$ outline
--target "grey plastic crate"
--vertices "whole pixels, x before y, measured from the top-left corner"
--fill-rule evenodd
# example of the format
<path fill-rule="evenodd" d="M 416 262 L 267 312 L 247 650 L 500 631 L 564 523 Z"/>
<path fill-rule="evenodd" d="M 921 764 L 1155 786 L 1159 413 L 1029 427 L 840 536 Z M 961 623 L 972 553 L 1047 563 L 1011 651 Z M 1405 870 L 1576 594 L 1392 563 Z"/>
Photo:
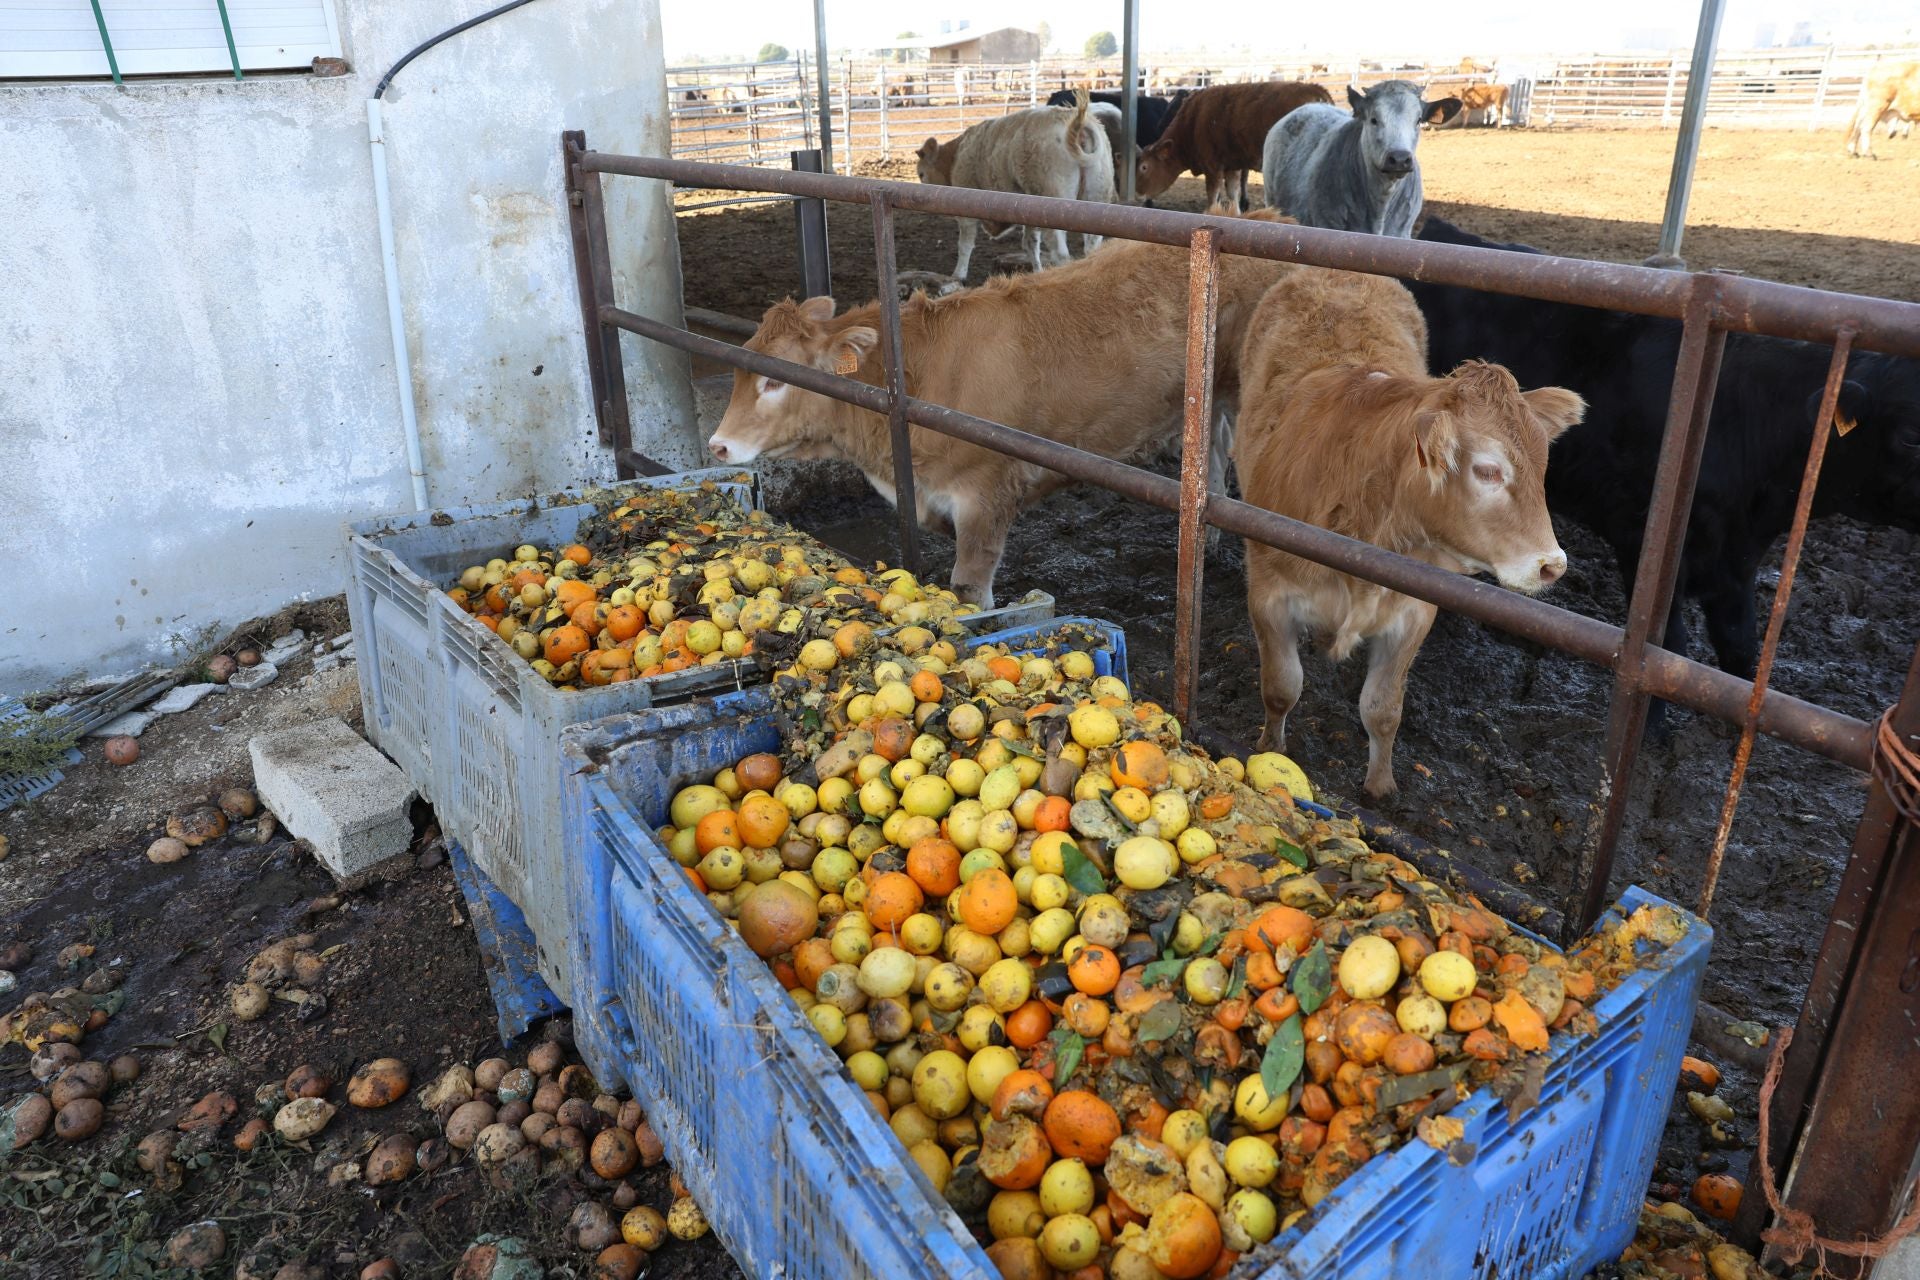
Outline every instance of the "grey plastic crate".
<path fill-rule="evenodd" d="M 438 585 L 453 580 L 462 568 L 526 541 L 549 547 L 569 540 L 595 508 L 571 493 L 543 500 L 525 500 L 356 523 L 348 528 L 353 578 L 349 599 L 368 736 L 396 760 L 434 806 L 442 828 L 462 845 L 478 867 L 524 912 L 536 939 L 541 975 L 564 1001 L 574 1001 L 569 965 L 559 735 L 566 726 L 761 684 L 764 677 L 749 658 L 596 688 L 558 689 L 550 685 L 491 631 L 457 606 Z M 679 487 L 715 481 L 751 509 L 759 509 L 759 487 L 751 473 L 717 468 L 634 481 L 633 487 Z M 1053 597 L 1037 592 L 1015 605 L 966 616 L 965 625 L 975 635 L 1052 618 Z"/>

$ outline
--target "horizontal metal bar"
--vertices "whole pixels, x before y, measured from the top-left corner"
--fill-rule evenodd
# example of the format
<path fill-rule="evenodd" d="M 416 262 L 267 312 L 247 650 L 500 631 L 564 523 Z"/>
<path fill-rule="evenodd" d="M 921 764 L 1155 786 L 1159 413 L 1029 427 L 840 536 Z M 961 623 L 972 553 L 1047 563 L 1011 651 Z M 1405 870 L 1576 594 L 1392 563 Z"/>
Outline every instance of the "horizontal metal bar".
<path fill-rule="evenodd" d="M 589 171 L 659 179 L 701 188 L 771 191 L 864 205 L 880 192 L 898 209 L 1076 231 L 1186 247 L 1197 228 L 1215 228 L 1221 252 L 1449 284 L 1569 304 L 1680 318 L 1692 283 L 1687 274 L 1665 270 L 1375 236 L 1255 220 L 1211 217 L 1160 209 L 852 177 L 588 152 L 579 161 Z M 1855 347 L 1920 358 L 1920 304 L 1821 291 L 1731 275 L 1717 282 L 1722 306 L 1713 318 L 1716 328 L 1829 343 L 1846 327 L 1856 330 Z"/>
<path fill-rule="evenodd" d="M 1618 627 L 1232 499 L 1216 498 L 1207 504 L 1206 523 L 1434 604 L 1603 667 L 1612 667 L 1624 634 Z M 1176 480 L 952 409 L 908 397 L 907 417 L 912 423 L 1169 510 L 1179 510 L 1180 486 Z M 601 321 L 719 363 L 759 373 L 885 416 L 890 399 L 884 389 L 698 335 L 616 307 L 602 306 Z M 1865 772 L 1870 759 L 1872 727 L 1862 721 L 1769 689 L 1760 709 L 1760 732 Z M 1751 682 L 1662 649 L 1649 647 L 1641 680 L 1647 692 L 1735 724 L 1744 720 L 1751 691 Z"/>
<path fill-rule="evenodd" d="M 757 331 L 758 325 L 754 322 L 724 313 L 687 305 L 682 311 L 688 322 L 706 328 L 747 338 Z"/>

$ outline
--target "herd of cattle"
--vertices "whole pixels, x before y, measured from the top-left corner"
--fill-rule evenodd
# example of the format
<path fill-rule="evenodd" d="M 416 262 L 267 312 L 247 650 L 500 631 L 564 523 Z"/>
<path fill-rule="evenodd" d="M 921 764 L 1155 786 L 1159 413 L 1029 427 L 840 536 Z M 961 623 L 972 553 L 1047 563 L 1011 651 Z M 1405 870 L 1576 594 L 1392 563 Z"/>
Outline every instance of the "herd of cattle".
<path fill-rule="evenodd" d="M 1232 255 L 1220 259 L 1214 491 L 1224 491 L 1229 456 L 1246 502 L 1453 570 L 1489 574 L 1511 589 L 1537 593 L 1566 570 L 1549 513 L 1574 519 L 1606 539 L 1632 589 L 1680 335 L 1677 322 Z M 1185 388 L 1188 256 L 1184 249 L 1121 240 L 1070 261 L 1063 232 L 1028 237 L 1037 270 L 934 298 L 916 292 L 901 311 L 907 385 L 911 395 L 1109 457 L 1139 457 L 1177 438 Z M 1153 195 L 1185 169 L 1205 176 L 1217 213 L 1526 253 L 1539 250 L 1488 241 L 1421 212 L 1417 139 L 1430 105 L 1404 80 L 1348 91 L 1348 112 L 1311 84 L 1214 86 L 1164 114 L 1140 113 L 1138 191 Z M 1748 677 L 1756 664 L 1755 577 L 1768 548 L 1787 529 L 1831 354 L 1823 346 L 1735 334 L 1728 340 L 1665 645 L 1686 653 L 1685 602 L 1698 601 L 1720 665 Z M 1266 745 L 1279 750 L 1301 686 L 1298 638 L 1319 634 L 1337 661 L 1365 643 L 1370 657 L 1360 707 L 1371 748 L 1365 790 L 1379 798 L 1395 790 L 1391 759 L 1408 669 L 1436 615 L 1433 607 L 1261 545 L 1248 545 L 1249 606 L 1260 645 Z M 1851 357 L 1836 417 L 1847 431 L 1830 446 L 1815 511 L 1920 529 L 1920 363 L 1870 353 Z M 1010 527 L 1019 514 L 1070 482 L 1058 473 L 917 427 L 911 441 L 917 519 L 955 537 L 954 587 L 986 605 Z M 1113 145 L 1083 89 L 1071 105 L 1019 112 L 922 150 L 922 180 L 1111 201 Z M 851 460 L 890 502 L 896 499 L 886 418 L 743 370 L 709 448 L 725 464 L 772 457 Z M 877 301 L 837 315 L 831 297 L 772 306 L 748 348 L 882 386 Z M 1244 171 L 1259 164 L 1271 207 L 1243 215 Z M 957 276 L 964 282 L 976 228 L 962 218 Z"/>

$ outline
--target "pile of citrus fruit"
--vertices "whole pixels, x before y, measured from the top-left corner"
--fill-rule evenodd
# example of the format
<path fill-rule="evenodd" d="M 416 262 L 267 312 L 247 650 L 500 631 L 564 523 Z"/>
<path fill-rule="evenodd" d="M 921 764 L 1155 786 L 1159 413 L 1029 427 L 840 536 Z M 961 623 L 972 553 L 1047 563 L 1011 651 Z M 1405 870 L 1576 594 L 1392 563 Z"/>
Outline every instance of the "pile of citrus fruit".
<path fill-rule="evenodd" d="M 774 680 L 790 750 L 750 756 L 675 795 L 660 838 L 691 880 L 765 960 L 928 1179 L 980 1234 L 1003 1276 L 1126 1280 L 1217 1275 L 1310 1210 L 1375 1155 L 1416 1137 L 1444 1148 L 1462 1133 L 1445 1112 L 1479 1085 L 1519 1074 L 1555 1030 L 1591 1028 L 1588 1004 L 1638 963 L 1636 947 L 1599 940 L 1572 956 L 1544 947 L 1365 842 L 1354 822 L 1315 816 L 1307 781 L 1285 756 L 1214 760 L 1182 740 L 1179 724 L 1072 646 L 1026 656 L 902 632 L 882 642 L 856 632 L 800 658 Z M 1640 919 L 1636 937 L 1658 941 L 1664 922 Z"/>
<path fill-rule="evenodd" d="M 910 625 L 955 631 L 953 620 L 973 610 L 947 590 L 921 583 L 905 570 L 859 567 L 818 541 L 758 512 L 748 512 L 710 483 L 695 489 L 637 489 L 605 504 L 579 528 L 577 540 L 551 549 L 524 543 L 506 555 L 464 568 L 446 594 L 553 685 L 564 688 L 603 686 L 751 656 L 762 633 L 799 637 L 833 630 L 857 618 L 871 627 Z"/>

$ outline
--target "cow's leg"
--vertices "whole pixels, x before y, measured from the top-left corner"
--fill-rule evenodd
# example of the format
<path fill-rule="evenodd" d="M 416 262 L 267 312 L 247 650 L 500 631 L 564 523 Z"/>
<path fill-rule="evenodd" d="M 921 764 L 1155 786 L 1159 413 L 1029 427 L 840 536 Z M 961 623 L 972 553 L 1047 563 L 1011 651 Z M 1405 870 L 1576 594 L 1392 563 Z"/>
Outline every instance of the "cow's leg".
<path fill-rule="evenodd" d="M 1205 176 L 1207 203 L 1207 210 L 1211 211 L 1220 198 L 1224 180 L 1224 174 L 1209 171 Z"/>
<path fill-rule="evenodd" d="M 1398 791 L 1392 768 L 1393 747 L 1401 721 L 1407 673 L 1438 612 L 1432 605 L 1422 605 L 1400 628 L 1374 637 L 1369 646 L 1369 668 L 1361 693 L 1360 712 L 1369 740 L 1369 764 L 1364 786 L 1368 795 L 1378 800 L 1393 796 Z"/>
<path fill-rule="evenodd" d="M 1242 213 L 1246 212 L 1249 207 L 1249 201 L 1247 193 L 1247 169 L 1235 170 L 1232 176 L 1233 206 L 1236 211 Z"/>
<path fill-rule="evenodd" d="M 1250 581 L 1249 603 L 1260 654 L 1261 691 L 1266 721 L 1258 744 L 1265 750 L 1284 751 L 1286 746 L 1286 718 L 1299 699 L 1303 681 L 1297 634 L 1286 597 L 1276 586 L 1262 584 L 1259 565 L 1250 559 L 1249 568 Z"/>
<path fill-rule="evenodd" d="M 1053 254 L 1053 265 L 1062 265 L 1071 261 L 1066 230 L 1057 228 L 1047 228 L 1044 233 L 1051 245 Z"/>
<path fill-rule="evenodd" d="M 983 609 L 993 608 L 993 580 L 1003 553 L 1007 536 L 1017 511 L 1013 504 L 984 496 L 962 494 L 954 497 L 953 518 L 956 551 L 952 587 L 961 600 L 977 604 Z"/>
<path fill-rule="evenodd" d="M 1234 443 L 1234 421 L 1231 414 L 1223 410 L 1217 413 L 1213 426 L 1208 472 L 1208 493 L 1225 498 L 1228 493 L 1228 477 Z M 1218 554 L 1224 535 L 1218 527 L 1210 524 L 1205 527 L 1206 550 L 1209 555 Z"/>
<path fill-rule="evenodd" d="M 955 278 L 964 282 L 967 276 L 976 238 L 980 224 L 978 220 L 967 218 L 958 218 L 958 256 L 954 274 Z"/>
<path fill-rule="evenodd" d="M 1750 681 L 1758 664 L 1758 626 L 1755 598 L 1757 564 L 1747 563 L 1731 567 L 1732 571 L 1721 574 L 1701 597 L 1707 633 L 1721 669 Z"/>

